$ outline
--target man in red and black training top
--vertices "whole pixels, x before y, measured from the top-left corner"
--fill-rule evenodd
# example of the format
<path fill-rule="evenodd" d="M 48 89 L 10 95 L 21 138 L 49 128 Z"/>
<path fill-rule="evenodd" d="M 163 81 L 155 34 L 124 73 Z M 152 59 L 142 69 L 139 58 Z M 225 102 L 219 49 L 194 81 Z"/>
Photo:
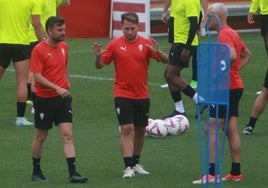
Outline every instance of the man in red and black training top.
<path fill-rule="evenodd" d="M 149 109 L 150 104 L 148 88 L 148 71 L 150 58 L 167 63 L 168 61 L 168 56 L 160 50 L 158 45 L 155 40 L 147 39 L 137 35 L 138 29 L 138 17 L 136 13 L 123 13 L 121 17 L 122 28 L 124 36 L 120 37 L 109 42 L 105 51 L 104 51 L 99 43 L 93 43 L 92 48 L 96 57 L 95 62 L 96 68 L 101 68 L 113 62 L 115 67 L 114 96 L 115 109 L 121 129 L 121 135 L 120 142 L 121 150 L 125 166 L 125 170 L 123 172 L 123 178 L 132 178 L 135 176 L 135 172 L 142 174 L 149 174 L 139 163 L 140 156 L 143 149 L 145 128 L 148 125 Z"/>
<path fill-rule="evenodd" d="M 48 130 L 52 128 L 54 122 L 59 128 L 63 143 L 64 153 L 67 161 L 69 173 L 69 179 L 70 183 L 85 183 L 88 179 L 82 176 L 76 171 L 75 160 L 75 150 L 72 133 L 72 109 L 71 105 L 72 99 L 71 95 L 68 89 L 70 86 L 68 75 L 68 50 L 67 43 L 64 42 L 65 30 L 65 20 L 62 18 L 53 16 L 48 18 L 45 25 L 47 34 L 47 39 L 37 44 L 34 48 L 32 52 L 30 69 L 34 76 L 35 83 L 36 99 L 34 104 L 35 112 L 34 116 L 35 120 L 36 134 L 32 146 L 33 169 L 32 178 L 33 181 L 47 181 L 41 170 L 40 163 L 43 144 L 48 135 Z"/>

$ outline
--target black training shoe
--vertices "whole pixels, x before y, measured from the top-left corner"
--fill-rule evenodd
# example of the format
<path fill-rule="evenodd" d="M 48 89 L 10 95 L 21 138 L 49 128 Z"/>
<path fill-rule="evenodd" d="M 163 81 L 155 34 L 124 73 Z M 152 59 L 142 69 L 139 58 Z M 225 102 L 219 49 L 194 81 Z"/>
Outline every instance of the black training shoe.
<path fill-rule="evenodd" d="M 79 173 L 75 172 L 75 174 L 70 177 L 69 180 L 70 183 L 83 183 L 87 182 L 88 178 L 80 175 Z"/>
<path fill-rule="evenodd" d="M 38 172 L 40 173 L 33 173 L 31 179 L 32 181 L 41 182 L 47 182 L 48 181 L 45 177 L 42 172 Z"/>
<path fill-rule="evenodd" d="M 253 132 L 253 127 L 249 126 L 247 126 L 243 129 L 242 133 L 245 135 L 251 135 Z"/>
<path fill-rule="evenodd" d="M 204 113 L 204 112 L 208 107 L 208 105 L 206 104 L 200 104 L 199 108 L 199 112 L 196 112 L 195 118 L 197 119 L 198 115 L 199 113 L 200 115 Z M 213 107 L 213 106 L 212 105 L 212 107 Z M 198 110 L 198 109 L 197 108 L 197 110 Z"/>
<path fill-rule="evenodd" d="M 187 117 L 185 112 L 181 113 L 183 112 L 179 112 L 175 110 L 172 112 L 172 113 L 164 117 L 165 119 L 171 117 L 175 116 L 176 115 L 182 115 L 186 117 Z"/>

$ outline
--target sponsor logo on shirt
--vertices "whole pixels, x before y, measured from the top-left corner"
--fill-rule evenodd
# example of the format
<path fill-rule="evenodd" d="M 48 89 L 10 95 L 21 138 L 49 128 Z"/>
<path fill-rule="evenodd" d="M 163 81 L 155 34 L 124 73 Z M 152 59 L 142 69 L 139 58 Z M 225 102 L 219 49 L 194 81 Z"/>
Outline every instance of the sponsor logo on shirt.
<path fill-rule="evenodd" d="M 121 46 L 120 48 L 121 50 L 126 51 L 126 45 L 125 47 Z"/>

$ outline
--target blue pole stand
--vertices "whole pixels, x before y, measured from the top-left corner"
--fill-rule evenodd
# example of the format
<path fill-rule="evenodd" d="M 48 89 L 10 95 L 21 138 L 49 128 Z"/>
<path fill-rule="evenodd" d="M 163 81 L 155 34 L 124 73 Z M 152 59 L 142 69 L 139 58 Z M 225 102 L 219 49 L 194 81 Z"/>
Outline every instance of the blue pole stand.
<path fill-rule="evenodd" d="M 230 114 L 229 113 L 229 100 L 230 78 L 230 50 L 228 45 L 217 42 L 219 41 L 213 42 L 211 40 L 211 34 L 209 30 L 209 24 L 212 19 L 216 19 L 218 23 L 218 33 L 221 28 L 221 24 L 219 18 L 215 15 L 211 15 L 208 19 L 206 26 L 206 30 L 208 38 L 208 42 L 201 42 L 197 48 L 197 75 L 198 85 L 197 89 L 198 97 L 198 102 L 197 109 L 199 112 L 200 105 L 204 104 L 208 106 L 207 111 L 207 116 L 202 120 L 199 113 L 197 117 L 198 121 L 198 125 L 200 144 L 201 168 L 201 177 L 206 176 L 206 180 L 202 182 L 202 188 L 205 184 L 207 188 L 209 185 L 208 179 L 209 171 L 209 162 L 210 164 L 209 156 L 210 150 L 209 146 L 210 142 L 210 126 L 209 122 L 210 112 L 211 108 L 215 108 L 216 112 L 216 129 L 214 155 L 215 153 L 215 176 L 214 187 L 223 187 L 222 179 L 223 177 L 223 171 L 224 145 L 226 138 L 226 132 L 228 124 L 228 115 L 224 125 L 224 133 L 222 137 L 222 142 L 220 151 L 218 150 L 219 140 L 219 119 L 218 115 L 219 111 L 219 106 L 226 106 L 226 114 Z M 206 125 L 206 143 L 204 143 L 203 138 L 203 130 L 204 122 Z M 217 179 L 218 171 L 220 176 Z"/>

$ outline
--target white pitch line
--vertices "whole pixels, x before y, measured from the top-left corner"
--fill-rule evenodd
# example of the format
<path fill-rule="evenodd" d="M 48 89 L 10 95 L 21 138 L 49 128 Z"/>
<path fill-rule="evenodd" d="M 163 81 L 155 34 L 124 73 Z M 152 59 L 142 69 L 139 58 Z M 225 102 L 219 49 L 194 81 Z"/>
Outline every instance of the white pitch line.
<path fill-rule="evenodd" d="M 115 79 L 113 78 L 99 77 L 92 76 L 82 75 L 72 75 L 71 73 L 70 77 L 75 78 L 87 79 L 92 80 L 101 80 L 108 81 L 112 81 Z"/>
<path fill-rule="evenodd" d="M 83 75 L 70 75 L 71 78 L 78 78 L 91 80 L 95 80 L 108 81 L 114 81 L 114 78 L 100 77 L 91 76 Z M 159 86 L 163 85 L 159 83 L 155 83 L 149 82 L 148 85 L 155 86 L 161 87 Z"/>
<path fill-rule="evenodd" d="M 93 80 L 108 81 L 114 81 L 114 78 L 104 77 L 89 76 L 87 75 L 71 75 L 73 74 L 69 75 L 72 78 L 77 78 L 89 80 Z M 149 82 L 148 85 L 152 86 L 156 86 L 159 87 L 163 84 L 157 83 L 155 83 Z M 15 70 L 11 68 L 7 68 L 6 70 L 11 72 L 15 72 Z"/>
<path fill-rule="evenodd" d="M 85 75 L 72 75 L 71 73 L 70 77 L 73 78 L 83 79 L 90 80 L 108 81 L 114 81 L 114 78 L 102 77 L 89 76 Z M 160 87 L 162 86 L 161 85 L 164 83 L 159 84 L 161 83 L 157 83 L 149 82 L 148 85 L 151 86 L 155 86 L 161 88 L 159 89 L 164 89 Z M 256 95 L 256 93 L 254 92 L 244 92 L 245 95 Z M 15 70 L 10 68 L 8 68 L 7 71 L 14 72 L 15 72 Z M 169 88 L 164 88 L 167 89 Z"/>

